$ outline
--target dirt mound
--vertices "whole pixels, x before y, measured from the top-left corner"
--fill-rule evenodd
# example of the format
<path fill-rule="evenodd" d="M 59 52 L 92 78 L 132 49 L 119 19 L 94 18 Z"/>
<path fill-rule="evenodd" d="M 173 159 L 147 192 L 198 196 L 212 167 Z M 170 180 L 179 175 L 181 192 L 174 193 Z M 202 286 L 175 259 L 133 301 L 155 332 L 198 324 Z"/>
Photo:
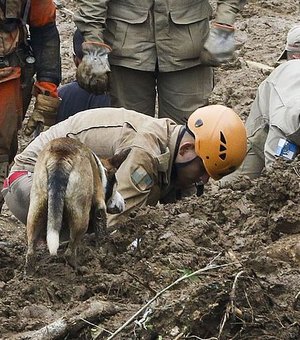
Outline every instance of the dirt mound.
<path fill-rule="evenodd" d="M 235 185 L 220 189 L 212 183 L 202 197 L 184 200 L 179 203 L 138 210 L 126 224 L 113 231 L 100 249 L 95 246 L 92 236 L 87 236 L 80 250 L 80 260 L 83 271 L 82 275 L 77 275 L 65 263 L 62 255 L 51 261 L 43 244 L 39 249 L 37 275 L 33 278 L 22 278 L 25 248 L 23 239 L 15 240 L 9 247 L 1 246 L 0 292 L 1 296 L 0 315 L 0 332 L 3 338 L 25 338 L 25 331 L 40 329 L 65 315 L 81 314 L 95 302 L 109 302 L 109 308 L 102 313 L 93 315 L 79 327 L 71 326 L 67 339 L 91 339 L 93 334 L 105 339 L 128 320 L 137 312 L 142 309 L 133 322 L 121 332 L 121 339 L 139 338 L 156 340 L 161 336 L 168 339 L 198 336 L 202 338 L 275 339 L 298 339 L 300 334 L 299 318 L 300 314 L 299 275 L 300 252 L 299 181 L 300 161 L 291 164 L 278 163 L 273 171 L 266 173 L 259 179 L 251 182 L 245 178 Z M 180 279 L 178 283 L 163 292 L 164 288 Z M 92 321 L 96 326 L 91 326 L 87 321 Z M 153 303 L 147 304 L 154 298 Z"/>
<path fill-rule="evenodd" d="M 186 199 L 174 204 L 136 210 L 126 223 L 111 231 L 101 247 L 97 247 L 91 234 L 86 236 L 81 246 L 79 256 L 81 274 L 77 275 L 64 261 L 63 254 L 66 244 L 61 244 L 58 258 L 50 259 L 44 243 L 39 246 L 37 271 L 35 277 L 24 277 L 23 273 L 26 248 L 24 227 L 5 209 L 0 218 L 0 339 L 247 339 L 300 339 L 300 286 L 299 282 L 300 260 L 300 209 L 299 194 L 300 160 L 291 163 L 277 162 L 271 171 L 263 173 L 261 178 L 254 181 L 244 178 L 233 185 L 220 189 L 215 181 L 207 186 L 203 196 Z M 298 2 L 294 0 L 280 1 L 259 1 L 251 0 L 237 22 L 237 38 L 240 45 L 237 61 L 216 71 L 216 84 L 211 103 L 224 103 L 234 108 L 244 119 L 248 114 L 258 84 L 271 72 L 263 68 L 249 66 L 247 60 L 273 65 L 284 46 L 286 33 L 292 24 L 297 21 Z M 71 18 L 61 13 L 58 18 L 62 42 L 64 82 L 73 77 L 70 29 L 74 28 Z M 74 1 L 64 1 L 68 9 L 74 8 Z"/>

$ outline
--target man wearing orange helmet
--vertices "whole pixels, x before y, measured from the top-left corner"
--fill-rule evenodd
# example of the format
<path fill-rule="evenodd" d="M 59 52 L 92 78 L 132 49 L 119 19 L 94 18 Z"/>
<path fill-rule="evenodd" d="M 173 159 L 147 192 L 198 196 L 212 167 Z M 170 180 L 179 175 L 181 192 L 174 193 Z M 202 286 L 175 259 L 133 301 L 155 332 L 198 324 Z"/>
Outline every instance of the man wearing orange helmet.
<path fill-rule="evenodd" d="M 118 190 L 124 198 L 126 203 L 125 212 L 120 215 L 110 215 L 108 219 L 110 225 L 122 221 L 134 207 L 174 201 L 176 192 L 188 190 L 192 184 L 200 182 L 205 184 L 210 177 L 217 180 L 234 171 L 242 162 L 246 153 L 246 131 L 243 123 L 236 113 L 231 109 L 221 105 L 213 105 L 198 109 L 191 114 L 186 125 L 178 125 L 173 121 L 167 118 L 155 118 L 133 111 L 122 108 L 100 108 L 83 111 L 41 133 L 24 151 L 15 157 L 15 163 L 11 170 L 10 176 L 6 179 L 3 192 L 8 207 L 17 218 L 24 223 L 26 222 L 29 203 L 29 197 L 35 163 L 38 155 L 43 148 L 50 140 L 65 136 L 79 140 L 88 146 L 99 158 L 108 158 L 124 149 L 131 149 L 130 153 L 117 172 Z"/>

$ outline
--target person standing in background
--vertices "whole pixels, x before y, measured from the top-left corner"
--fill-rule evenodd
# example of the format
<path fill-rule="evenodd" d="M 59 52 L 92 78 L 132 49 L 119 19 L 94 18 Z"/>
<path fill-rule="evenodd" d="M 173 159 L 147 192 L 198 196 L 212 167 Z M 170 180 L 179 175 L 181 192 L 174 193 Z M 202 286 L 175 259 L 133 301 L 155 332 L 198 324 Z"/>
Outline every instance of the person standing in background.
<path fill-rule="evenodd" d="M 81 87 L 79 85 L 77 81 L 73 81 L 69 83 L 62 86 L 58 88 L 58 94 L 62 101 L 58 109 L 57 117 L 56 122 L 60 122 L 75 114 L 75 113 L 89 109 L 101 107 L 110 107 L 110 97 L 108 93 L 100 95 L 96 95 L 87 91 Z M 76 67 L 78 67 L 83 57 L 82 46 L 83 41 L 83 37 L 79 30 L 75 30 L 73 37 L 73 59 Z"/>
<path fill-rule="evenodd" d="M 37 127 L 48 126 L 55 124 L 57 111 L 60 101 L 58 97 L 57 88 L 61 80 L 60 45 L 60 41 L 56 23 L 56 9 L 52 0 L 22 0 L 18 1 L 6 0 L 0 0 L 0 118 L 0 182 L 1 188 L 8 173 L 9 165 L 18 151 L 18 131 L 21 127 L 33 92 L 35 99 L 34 109 L 25 127 L 24 134 L 31 135 Z M 1 195 L 0 205 L 2 208 L 3 200 Z M 34 83 L 34 75 L 37 75 Z"/>
<path fill-rule="evenodd" d="M 215 18 L 210 27 L 209 21 L 213 12 L 208 0 L 163 0 L 159 1 L 149 0 L 77 0 L 78 10 L 74 17 L 75 24 L 84 37 L 82 62 L 77 71 L 79 85 L 92 93 L 104 93 L 110 81 L 112 106 L 132 109 L 151 116 L 155 116 L 156 96 L 158 94 L 158 118 L 167 117 L 172 119 L 179 123 L 185 123 L 190 114 L 197 108 L 208 104 L 208 100 L 213 88 L 213 71 L 212 66 L 217 66 L 228 61 L 232 58 L 235 47 L 234 32 L 234 24 L 236 16 L 243 2 L 239 0 L 218 0 Z"/>

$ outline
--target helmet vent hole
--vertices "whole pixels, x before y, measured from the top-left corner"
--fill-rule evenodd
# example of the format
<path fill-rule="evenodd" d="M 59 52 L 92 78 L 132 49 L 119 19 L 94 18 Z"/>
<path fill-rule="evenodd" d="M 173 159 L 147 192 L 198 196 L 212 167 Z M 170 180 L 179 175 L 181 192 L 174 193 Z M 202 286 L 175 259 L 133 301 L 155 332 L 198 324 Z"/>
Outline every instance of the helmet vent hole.
<path fill-rule="evenodd" d="M 222 143 L 226 145 L 226 139 L 223 133 L 220 131 L 220 139 Z"/>
<path fill-rule="evenodd" d="M 226 153 L 222 153 L 218 155 L 220 156 L 219 157 L 224 161 L 226 158 Z"/>
<path fill-rule="evenodd" d="M 220 144 L 220 149 L 219 150 L 220 152 L 228 150 L 227 149 L 224 145 Z"/>
<path fill-rule="evenodd" d="M 203 124 L 203 123 L 202 119 L 197 119 L 195 123 L 195 127 L 197 127 L 197 128 L 202 126 Z"/>

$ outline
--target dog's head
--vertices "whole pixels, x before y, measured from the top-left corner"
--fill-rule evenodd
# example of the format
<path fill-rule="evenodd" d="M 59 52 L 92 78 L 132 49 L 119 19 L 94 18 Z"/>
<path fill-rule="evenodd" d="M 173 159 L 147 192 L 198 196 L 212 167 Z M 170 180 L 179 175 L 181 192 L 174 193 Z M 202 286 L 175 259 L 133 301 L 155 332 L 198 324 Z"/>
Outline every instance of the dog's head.
<path fill-rule="evenodd" d="M 117 170 L 127 157 L 131 149 L 127 149 L 121 151 L 121 152 L 108 159 L 102 159 L 101 162 L 105 168 L 106 175 L 107 181 L 105 191 L 105 199 L 107 212 L 111 214 L 117 214 L 123 212 L 125 208 L 125 204 L 124 200 L 122 196 L 116 189 L 117 185 L 116 174 Z"/>

